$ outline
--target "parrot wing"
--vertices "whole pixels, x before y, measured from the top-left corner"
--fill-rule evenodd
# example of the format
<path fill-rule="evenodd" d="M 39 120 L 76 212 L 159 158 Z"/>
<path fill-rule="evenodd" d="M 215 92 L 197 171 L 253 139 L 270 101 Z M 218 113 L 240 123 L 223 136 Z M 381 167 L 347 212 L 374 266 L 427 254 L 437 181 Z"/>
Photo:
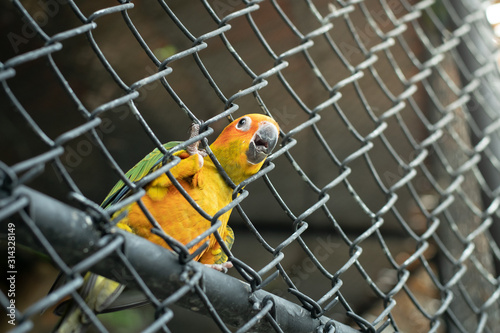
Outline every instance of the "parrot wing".
<path fill-rule="evenodd" d="M 227 254 L 223 251 L 221 246 L 217 241 L 214 246 L 208 249 L 210 250 L 205 251 L 199 260 L 202 263 L 209 265 L 219 265 L 223 264 L 227 262 L 228 258 Z M 234 242 L 234 233 L 232 229 L 226 224 L 226 228 L 225 232 L 222 232 L 221 235 L 225 244 L 230 251 Z"/>
<path fill-rule="evenodd" d="M 98 313 L 108 313 L 143 306 L 149 304 L 150 300 L 139 290 L 124 288 L 124 286 L 110 280 L 105 279 L 93 273 L 87 273 L 83 286 L 81 295 L 85 299 L 87 298 L 92 288 L 94 288 L 97 278 L 101 278 L 104 281 L 109 281 L 109 285 L 103 288 L 105 293 L 109 294 L 104 304 L 99 304 L 99 308 L 94 310 Z M 226 234 L 224 241 L 229 250 L 231 249 L 234 242 L 234 233 L 231 227 L 227 225 L 226 228 Z M 71 304 L 71 300 L 67 300 L 56 307 L 58 308 L 53 312 L 57 315 L 63 315 Z M 214 264 L 223 264 L 227 262 L 228 258 L 224 251 L 221 251 L 214 256 Z"/>
<path fill-rule="evenodd" d="M 229 250 L 231 249 L 234 242 L 234 233 L 232 229 L 228 224 L 226 227 L 226 231 L 227 233 L 225 238 L 224 241 Z M 227 262 L 228 258 L 227 254 L 222 251 L 220 253 L 216 255 L 215 262 L 215 264 L 222 264 L 226 262 Z"/>
<path fill-rule="evenodd" d="M 104 302 L 101 304 L 96 304 L 96 312 L 104 312 L 107 307 L 116 300 L 123 290 L 123 286 L 111 280 L 105 279 L 95 274 L 88 272 L 85 277 L 83 285 L 81 289 L 81 295 L 85 300 L 94 288 L 97 281 L 101 285 L 100 289 L 101 298 L 103 294 L 107 295 Z M 157 167 L 161 166 L 161 162 L 164 155 L 156 148 L 126 173 L 126 177 L 133 182 L 137 182 L 145 176 L 154 171 Z M 120 179 L 112 189 L 104 200 L 101 206 L 107 208 L 118 202 L 125 197 L 131 188 Z M 73 313 L 70 308 L 73 304 L 71 298 L 59 304 L 53 312 L 58 315 L 64 315 L 64 313 Z M 49 294 L 66 282 L 66 278 L 61 272 L 49 292 Z M 164 148 L 168 150 L 178 145 L 182 141 L 173 141 L 163 145 Z M 129 307 L 135 306 L 139 306 L 141 302 L 134 302 L 128 301 Z M 76 319 L 72 322 L 79 321 Z"/>
<path fill-rule="evenodd" d="M 118 311 L 143 306 L 149 304 L 151 301 L 146 297 L 144 293 L 138 290 L 125 288 L 124 291 L 120 290 L 120 293 L 109 302 L 100 313 L 105 313 Z M 231 249 L 234 242 L 234 234 L 233 229 L 226 225 L 226 235 L 224 241 L 229 250 Z M 226 254 L 222 251 L 215 256 L 215 264 L 224 264 L 228 258 Z"/>
<path fill-rule="evenodd" d="M 126 173 L 126 177 L 132 182 L 136 182 L 153 171 L 159 166 L 164 155 L 160 151 L 157 147 L 145 157 Z M 130 191 L 130 187 L 121 180 L 119 180 L 109 193 L 101 205 L 103 208 L 107 208 L 121 200 Z M 163 145 L 164 148 L 168 150 L 176 146 L 182 142 L 180 141 L 172 141 Z"/>
<path fill-rule="evenodd" d="M 79 292 L 81 296 L 89 306 L 96 313 L 100 313 L 118 298 L 125 287 L 117 282 L 105 278 L 91 272 L 87 272 L 84 278 L 84 282 Z M 54 311 L 55 314 L 61 314 L 64 316 L 59 322 L 55 329 L 55 333 L 78 332 L 84 332 L 91 322 L 81 311 L 76 304 L 70 299 L 58 305 Z"/>

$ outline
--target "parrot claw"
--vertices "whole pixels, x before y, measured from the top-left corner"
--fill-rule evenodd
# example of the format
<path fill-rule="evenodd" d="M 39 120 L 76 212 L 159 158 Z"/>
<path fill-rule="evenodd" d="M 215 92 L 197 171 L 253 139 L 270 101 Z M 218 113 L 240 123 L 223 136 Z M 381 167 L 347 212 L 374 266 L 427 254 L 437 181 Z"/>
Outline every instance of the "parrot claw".
<path fill-rule="evenodd" d="M 201 169 L 203 166 L 204 162 L 204 158 L 202 154 L 198 154 L 198 158 L 199 168 Z"/>
<path fill-rule="evenodd" d="M 207 153 L 202 149 L 198 149 L 200 142 L 201 141 L 197 141 L 191 144 L 192 145 L 187 146 L 186 150 L 190 156 L 191 155 L 199 154 L 201 158 L 202 161 L 204 159 L 203 158 L 207 156 Z M 190 138 L 192 138 L 198 135 L 199 135 L 199 131 L 200 125 L 198 124 L 193 123 L 191 126 L 190 133 Z"/>
<path fill-rule="evenodd" d="M 228 269 L 233 267 L 233 264 L 230 262 L 226 262 L 222 264 L 205 264 L 206 266 L 214 269 L 220 272 L 227 273 Z"/>

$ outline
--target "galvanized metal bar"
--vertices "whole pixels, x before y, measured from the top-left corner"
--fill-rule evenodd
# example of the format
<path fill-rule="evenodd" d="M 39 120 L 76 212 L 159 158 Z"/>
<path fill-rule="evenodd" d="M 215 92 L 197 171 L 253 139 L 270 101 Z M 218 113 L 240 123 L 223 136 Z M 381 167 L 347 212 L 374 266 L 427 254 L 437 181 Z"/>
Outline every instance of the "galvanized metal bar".
<path fill-rule="evenodd" d="M 201 272 L 202 276 L 197 284 L 223 321 L 231 326 L 240 326 L 251 321 L 269 301 L 273 303 L 271 315 L 283 331 L 292 333 L 319 332 L 326 323 L 334 324 L 336 333 L 354 333 L 359 331 L 326 317 L 312 318 L 310 312 L 296 304 L 263 290 L 252 291 L 249 284 L 205 266 L 197 262 L 192 262 L 182 265 L 175 254 L 144 239 L 114 227 L 106 237 L 123 237 L 123 244 L 120 250 L 154 294 L 161 299 L 167 298 L 186 284 L 186 272 Z M 103 233 L 95 228 L 90 217 L 83 212 L 27 187 L 21 186 L 14 191 L 14 195 L 28 201 L 25 210 L 51 245 L 68 265 L 75 265 L 101 250 Z M 115 252 L 93 263 L 91 270 L 100 275 L 120 282 L 132 288 L 138 288 L 137 280 L 125 273 L 123 264 Z M 35 250 L 46 252 L 35 235 L 26 224 L 19 220 L 16 224 L 18 242 Z M 191 292 L 178 300 L 175 304 L 208 316 L 210 311 L 196 293 Z M 274 330 L 269 322 L 263 319 L 254 323 L 250 332 L 268 332 Z"/>

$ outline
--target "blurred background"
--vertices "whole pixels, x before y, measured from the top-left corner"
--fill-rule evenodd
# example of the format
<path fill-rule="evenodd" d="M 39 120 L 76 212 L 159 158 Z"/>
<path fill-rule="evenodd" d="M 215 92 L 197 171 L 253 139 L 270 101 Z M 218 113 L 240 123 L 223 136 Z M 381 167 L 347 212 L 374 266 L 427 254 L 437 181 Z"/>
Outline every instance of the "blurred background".
<path fill-rule="evenodd" d="M 229 20 L 230 30 L 205 40 L 207 46 L 192 56 L 184 56 L 167 63 L 173 71 L 164 78 L 168 86 L 158 80 L 141 87 L 133 103 L 160 141 L 186 140 L 191 122 L 184 109 L 205 122 L 235 104 L 234 118 L 244 114 L 268 112 L 279 122 L 282 132 L 281 148 L 287 145 L 291 137 L 297 143 L 272 161 L 277 167 L 267 175 L 269 184 L 262 178 L 246 186 L 250 194 L 240 206 L 265 240 L 274 248 L 287 239 L 294 230 L 294 221 L 298 217 L 309 225 L 301 238 L 327 271 L 338 274 L 343 283 L 339 294 L 354 312 L 371 322 L 388 306 L 379 292 L 387 293 L 401 281 L 399 266 L 420 249 L 422 236 L 432 224 L 428 214 L 444 200 L 440 191 L 455 179 L 446 173 L 448 167 L 435 162 L 435 146 L 420 145 L 434 135 L 440 114 L 435 98 L 445 106 L 458 97 L 463 78 L 447 50 L 442 61 L 426 75 L 424 63 L 433 57 L 432 46 L 438 47 L 455 28 L 440 3 L 417 10 L 418 0 L 408 1 L 368 1 L 353 5 L 340 1 L 261 1 L 255 11 Z M 197 44 L 196 39 L 219 28 L 217 20 L 248 6 L 237 1 L 171 1 L 167 5 L 183 28 L 165 11 L 163 2 L 136 2 L 131 9 L 94 17 L 99 10 L 117 5 L 116 1 L 23 1 L 22 5 L 48 37 L 83 25 L 82 17 L 96 24 L 89 32 L 60 40 L 61 50 L 14 66 L 17 73 L 0 88 L 0 158 L 9 167 L 50 150 L 13 105 L 13 95 L 47 137 L 53 139 L 88 121 L 54 71 L 54 63 L 86 111 L 92 112 L 125 95 L 132 84 L 159 71 L 131 31 L 135 29 L 160 62 Z M 431 240 L 407 269 L 412 275 L 404 284 L 410 292 L 398 290 L 397 305 L 391 312 L 404 332 L 427 332 L 433 323 L 421 312 L 435 313 L 442 305 L 442 295 L 434 278 L 439 247 Z M 88 133 L 64 144 L 65 153 L 59 159 L 84 196 L 99 204 L 119 178 Z M 127 104 L 118 104 L 99 114 L 102 122 L 96 130 L 103 143 L 124 172 L 156 147 Z M 17 248 L 17 305 L 21 311 L 46 295 L 58 272 L 48 257 L 21 246 Z M 38 35 L 19 11 L 17 3 L 3 0 L 0 4 L 0 63 L 51 44 Z M 332 280 L 324 276 L 297 241 L 284 248 L 283 266 L 299 291 L 316 300 L 332 288 Z M 233 254 L 257 271 L 273 259 L 235 209 L 229 222 L 236 234 Z M 144 308 L 100 316 L 111 332 L 138 332 L 154 320 L 154 308 Z M 67 195 L 70 189 L 54 166 L 49 162 L 42 173 L 29 182 L 28 186 L 71 205 L 76 205 Z M 172 332 L 219 331 L 210 319 L 181 308 L 175 308 L 175 317 L 168 325 Z M 32 318 L 37 332 L 49 332 L 59 319 L 50 310 Z M 466 156 L 462 144 L 452 138 L 456 131 L 445 127 L 440 148 Z M 235 95 L 262 80 L 258 77 L 284 61 L 288 65 L 264 79 L 268 84 L 254 93 Z M 325 314 L 331 318 L 358 328 L 345 307 L 339 304 Z M 264 289 L 297 303 L 296 297 L 288 293 L 286 284 L 279 277 Z M 229 122 L 224 118 L 210 125 L 215 129 L 210 142 Z M 358 244 L 363 251 L 353 264 L 347 264 Z M 475 144 L 474 134 L 462 137 L 465 147 Z M 300 126 L 317 115 L 321 118 L 314 125 Z M 295 53 L 287 53 L 312 41 L 313 45 Z M 316 205 L 326 192 L 331 198 L 323 205 Z M 270 182 L 276 190 L 285 209 L 269 188 Z M 401 181 L 412 185 L 390 189 Z M 429 150 L 422 161 L 417 159 L 425 148 Z M 1 320 L 0 331 L 12 328 Z M 477 184 L 463 191 L 478 192 Z M 228 273 L 242 279 L 234 269 Z M 329 23 L 333 24 L 326 31 L 319 31 Z M 436 177 L 428 177 L 428 167 Z M 444 26 L 436 26 L 436 17 Z M 413 161 L 419 168 L 407 166 Z M 106 65 L 97 54 L 105 56 Z M 408 179 L 411 169 L 417 172 Z"/>

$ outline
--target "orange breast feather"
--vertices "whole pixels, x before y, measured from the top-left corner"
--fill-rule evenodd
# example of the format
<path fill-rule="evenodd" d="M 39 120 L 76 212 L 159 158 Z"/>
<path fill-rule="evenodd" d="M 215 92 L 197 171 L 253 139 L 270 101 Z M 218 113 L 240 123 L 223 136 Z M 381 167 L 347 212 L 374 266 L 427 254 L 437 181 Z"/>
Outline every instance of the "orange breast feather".
<path fill-rule="evenodd" d="M 188 202 L 171 182 L 166 175 L 162 175 L 146 187 L 146 195 L 141 199 L 144 205 L 160 225 L 164 232 L 185 245 L 204 232 L 211 226 L 211 222 L 202 217 Z M 205 157 L 203 167 L 190 177 L 178 179 L 179 183 L 203 210 L 211 216 L 215 215 L 218 211 L 231 202 L 232 191 L 219 174 L 209 157 Z M 160 237 L 151 232 L 152 225 L 136 202 L 127 207 L 128 214 L 118 225 L 124 229 L 130 228 L 132 232 L 157 244 L 170 249 L 166 242 Z M 206 254 L 201 262 L 208 264 L 213 264 L 210 253 L 212 251 L 218 251 L 219 247 L 213 234 L 190 249 L 190 254 L 198 248 L 208 239 L 209 243 L 208 249 L 194 259 L 198 261 L 205 252 Z M 226 226 L 231 212 L 229 211 L 218 218 L 223 223 L 218 230 L 224 240 L 226 230 Z M 182 167 L 181 162 L 176 168 Z"/>

